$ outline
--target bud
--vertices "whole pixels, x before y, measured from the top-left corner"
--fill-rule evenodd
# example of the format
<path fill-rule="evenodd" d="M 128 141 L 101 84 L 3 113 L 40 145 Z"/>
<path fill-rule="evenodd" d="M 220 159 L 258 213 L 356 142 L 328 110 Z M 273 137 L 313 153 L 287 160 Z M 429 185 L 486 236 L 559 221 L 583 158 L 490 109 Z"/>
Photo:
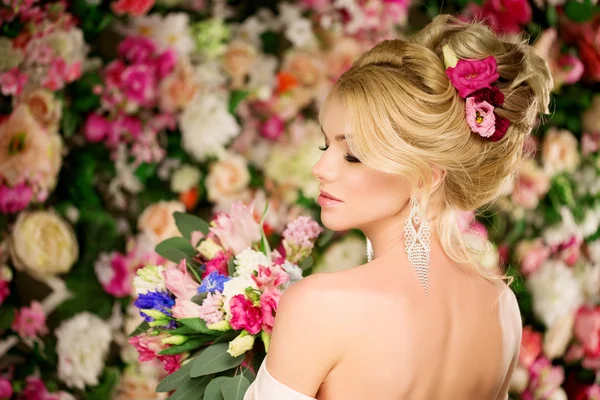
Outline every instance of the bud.
<path fill-rule="evenodd" d="M 268 352 L 270 344 L 271 337 L 272 336 L 265 331 L 263 329 L 261 332 L 261 338 L 263 342 L 265 347 L 265 351 Z"/>
<path fill-rule="evenodd" d="M 201 242 L 197 249 L 200 253 L 205 259 L 209 260 L 215 257 L 217 253 L 224 250 L 224 249 L 213 240 L 212 239 L 208 239 Z"/>
<path fill-rule="evenodd" d="M 165 319 L 165 314 L 157 310 L 153 309 L 142 309 L 141 312 L 156 320 L 163 319 Z"/>
<path fill-rule="evenodd" d="M 188 336 L 180 335 L 172 335 L 162 340 L 162 343 L 165 344 L 179 345 L 182 344 L 188 340 L 189 338 Z"/>
<path fill-rule="evenodd" d="M 246 351 L 251 350 L 254 344 L 255 339 L 255 335 L 251 335 L 245 330 L 233 340 L 229 344 L 229 348 L 227 351 L 232 357 L 236 357 L 240 355 L 245 353 Z"/>
<path fill-rule="evenodd" d="M 211 330 L 220 331 L 227 331 L 232 329 L 231 326 L 228 321 L 224 320 L 223 320 L 213 324 L 207 324 L 207 328 Z"/>

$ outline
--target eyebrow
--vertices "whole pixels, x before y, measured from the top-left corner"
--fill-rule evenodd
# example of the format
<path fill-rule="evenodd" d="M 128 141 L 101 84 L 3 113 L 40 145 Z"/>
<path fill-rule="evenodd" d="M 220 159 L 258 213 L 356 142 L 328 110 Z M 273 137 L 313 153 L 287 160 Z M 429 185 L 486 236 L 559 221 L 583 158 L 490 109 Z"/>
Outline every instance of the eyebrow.
<path fill-rule="evenodd" d="M 335 139 L 338 143 L 339 142 L 346 140 L 346 135 L 342 134 L 335 136 L 334 140 Z M 320 126 L 321 130 L 321 131 L 326 138 L 327 138 L 327 135 L 326 135 L 322 126 Z"/>

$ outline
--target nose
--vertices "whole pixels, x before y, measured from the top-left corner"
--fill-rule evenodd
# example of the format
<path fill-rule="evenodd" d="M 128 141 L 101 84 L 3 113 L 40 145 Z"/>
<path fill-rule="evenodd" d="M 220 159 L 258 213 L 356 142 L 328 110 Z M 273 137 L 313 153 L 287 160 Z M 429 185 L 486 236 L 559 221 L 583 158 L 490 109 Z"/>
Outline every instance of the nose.
<path fill-rule="evenodd" d="M 327 162 L 327 154 L 325 151 L 320 158 L 313 166 L 312 170 L 312 174 L 321 182 L 331 182 L 334 178 L 335 171 L 332 165 Z"/>

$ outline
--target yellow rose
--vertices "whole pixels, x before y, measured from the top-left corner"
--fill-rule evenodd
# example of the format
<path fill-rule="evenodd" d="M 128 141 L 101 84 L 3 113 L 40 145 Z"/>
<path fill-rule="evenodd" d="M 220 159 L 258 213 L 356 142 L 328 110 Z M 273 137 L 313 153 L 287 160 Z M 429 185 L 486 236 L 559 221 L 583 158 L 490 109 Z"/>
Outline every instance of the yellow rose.
<path fill-rule="evenodd" d="M 138 220 L 138 229 L 148 235 L 151 239 L 157 243 L 169 238 L 181 236 L 176 224 L 173 216 L 174 212 L 185 212 L 185 206 L 181 203 L 177 201 L 161 201 L 147 207 L 140 216 Z"/>
<path fill-rule="evenodd" d="M 13 262 L 16 268 L 39 278 L 44 278 L 69 272 L 78 257 L 79 248 L 75 234 L 71 226 L 63 219 L 55 213 L 46 211 L 22 212 L 16 222 L 10 238 L 9 251 Z"/>
<path fill-rule="evenodd" d="M 243 331 L 242 333 L 229 343 L 229 348 L 227 351 L 232 357 L 236 357 L 243 354 L 252 348 L 254 344 L 255 339 L 255 335 L 250 335 L 247 331 Z"/>
<path fill-rule="evenodd" d="M 197 249 L 204 258 L 208 260 L 214 258 L 217 253 L 224 249 L 219 245 L 212 239 L 208 239 L 201 242 Z"/>

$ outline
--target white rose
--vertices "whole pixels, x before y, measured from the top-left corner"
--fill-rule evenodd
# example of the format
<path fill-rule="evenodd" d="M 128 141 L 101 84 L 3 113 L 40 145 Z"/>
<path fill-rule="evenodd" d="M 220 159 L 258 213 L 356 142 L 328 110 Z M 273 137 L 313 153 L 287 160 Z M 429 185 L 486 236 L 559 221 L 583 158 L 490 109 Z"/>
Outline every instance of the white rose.
<path fill-rule="evenodd" d="M 182 147 L 193 157 L 198 161 L 204 161 L 208 156 L 215 155 L 222 155 L 225 151 L 224 146 L 242 131 L 236 120 L 229 112 L 226 103 L 215 96 L 205 95 L 192 102 L 182 113 L 180 117 L 180 125 L 182 133 Z"/>
<path fill-rule="evenodd" d="M 527 387 L 529 383 L 529 373 L 527 369 L 519 365 L 516 368 L 511 378 L 509 389 L 510 392 L 518 394 L 522 393 Z"/>
<path fill-rule="evenodd" d="M 207 197 L 211 202 L 218 203 L 227 198 L 229 201 L 237 199 L 242 196 L 250 181 L 250 174 L 247 167 L 246 159 L 238 154 L 228 153 L 223 159 L 215 163 L 211 164 L 205 183 L 207 190 Z"/>
<path fill-rule="evenodd" d="M 532 295 L 533 301 L 533 310 L 536 315 L 548 328 L 555 324 L 561 317 L 574 313 L 583 301 L 583 291 L 580 283 L 574 275 L 572 270 L 559 260 L 550 259 L 543 263 L 540 268 L 530 275 L 526 283 Z"/>
<path fill-rule="evenodd" d="M 69 272 L 72 266 L 78 258 L 79 248 L 75 234 L 71 226 L 62 218 L 53 212 L 43 211 L 34 211 L 32 212 L 22 212 L 17 219 L 13 229 L 9 244 L 9 251 L 13 262 L 16 268 L 42 279 L 46 277 Z"/>
<path fill-rule="evenodd" d="M 573 336 L 573 329 L 574 319 L 573 314 L 568 314 L 558 319 L 546 333 L 543 345 L 544 353 L 551 359 L 558 358 L 563 356 L 570 341 Z"/>
<path fill-rule="evenodd" d="M 104 368 L 105 359 L 112 339 L 110 326 L 97 316 L 88 312 L 82 312 L 70 319 L 62 322 L 55 332 L 57 338 L 58 368 L 58 378 L 69 387 L 84 390 L 86 385 L 94 386 L 100 383 L 98 379 Z"/>
<path fill-rule="evenodd" d="M 255 289 L 259 289 L 258 288 L 254 280 L 249 277 L 243 276 L 237 276 L 225 282 L 223 286 L 223 309 L 227 315 L 231 316 L 230 303 L 231 298 L 239 294 L 244 294 L 246 287 L 251 287 Z"/>
<path fill-rule="evenodd" d="M 353 268 L 363 264 L 366 260 L 366 245 L 365 240 L 356 236 L 347 236 L 329 246 L 321 259 L 313 269 L 313 273 L 333 272 Z"/>
<path fill-rule="evenodd" d="M 196 167 L 188 164 L 184 164 L 176 170 L 173 174 L 171 178 L 171 190 L 176 193 L 180 193 L 185 192 L 192 188 L 196 186 L 200 180 L 201 176 L 200 170 Z"/>
<path fill-rule="evenodd" d="M 181 236 L 176 224 L 173 216 L 174 212 L 185 212 L 185 206 L 181 203 L 177 201 L 160 201 L 149 206 L 143 211 L 138 220 L 138 226 L 139 230 L 146 234 L 157 243 L 169 238 Z"/>

